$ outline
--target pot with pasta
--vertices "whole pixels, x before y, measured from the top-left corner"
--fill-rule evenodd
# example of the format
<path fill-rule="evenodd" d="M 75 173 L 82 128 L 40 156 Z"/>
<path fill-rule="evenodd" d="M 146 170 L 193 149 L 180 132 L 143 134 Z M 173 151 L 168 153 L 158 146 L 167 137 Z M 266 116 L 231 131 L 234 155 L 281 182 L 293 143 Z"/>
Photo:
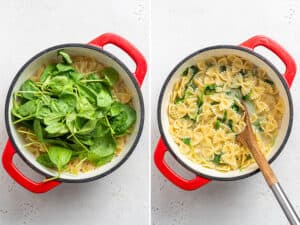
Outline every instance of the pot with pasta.
<path fill-rule="evenodd" d="M 11 177 L 18 183 L 30 191 L 37 193 L 47 192 L 63 182 L 86 182 L 98 179 L 110 173 L 122 165 L 135 149 L 142 131 L 144 119 L 144 108 L 142 94 L 140 89 L 147 70 L 146 61 L 140 52 L 129 42 L 116 34 L 106 33 L 96 38 L 88 44 L 64 44 L 51 47 L 32 57 L 19 71 L 11 83 L 6 99 L 5 114 L 5 120 L 9 139 L 3 152 L 2 159 L 3 166 Z M 14 164 L 13 158 L 16 153 L 32 168 L 46 177 L 42 182 L 33 181 L 25 176 Z M 123 50 L 132 58 L 136 65 L 136 70 L 132 73 L 124 63 L 103 48 L 106 44 L 112 44 Z"/>
<path fill-rule="evenodd" d="M 164 84 L 159 98 L 158 109 L 158 116 L 159 128 L 162 136 L 155 150 L 154 160 L 158 168 L 171 182 L 185 190 L 193 190 L 198 188 L 212 180 L 234 180 L 249 177 L 257 172 L 258 168 L 249 150 L 236 141 L 236 136 L 243 131 L 245 127 L 243 107 L 247 107 L 250 114 L 251 123 L 259 146 L 270 163 L 278 156 L 284 147 L 290 134 L 293 118 L 293 112 L 292 101 L 289 89 L 293 81 L 296 70 L 296 64 L 290 55 L 276 42 L 264 36 L 255 36 L 238 46 L 224 45 L 209 47 L 198 51 L 185 58 L 173 69 Z M 187 180 L 176 174 L 168 165 L 164 159 L 164 155 L 168 150 L 178 162 L 196 175 L 195 179 Z M 273 52 L 282 60 L 286 68 L 285 73 L 281 74 L 272 63 L 253 50 L 258 46 L 263 46 Z"/>

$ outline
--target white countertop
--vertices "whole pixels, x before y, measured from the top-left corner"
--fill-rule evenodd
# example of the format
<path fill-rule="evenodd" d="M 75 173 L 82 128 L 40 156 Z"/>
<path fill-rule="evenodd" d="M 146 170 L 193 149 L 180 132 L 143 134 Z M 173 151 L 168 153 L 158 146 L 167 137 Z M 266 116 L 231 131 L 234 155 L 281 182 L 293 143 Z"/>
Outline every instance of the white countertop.
<path fill-rule="evenodd" d="M 218 1 L 214 0 L 206 1 L 193 0 L 187 1 L 168 1 L 152 0 L 152 18 L 151 59 L 152 63 L 151 88 L 151 93 L 153 97 L 152 112 L 152 149 L 154 149 L 159 137 L 159 133 L 156 120 L 156 105 L 160 89 L 167 75 L 179 61 L 194 51 L 211 45 L 224 44 L 238 44 L 255 35 L 262 34 L 270 37 L 277 41 L 288 50 L 298 63 L 300 62 L 300 2 L 295 0 L 279 1 L 263 1 L 259 0 L 245 1 Z M 246 179 L 232 182 L 213 182 L 195 191 L 189 192 L 183 191 L 173 185 L 160 174 L 154 165 L 152 171 L 152 225 L 280 225 L 288 223 L 262 176 L 258 174 Z M 299 137 L 300 127 L 300 76 L 298 71 L 291 90 L 294 103 L 294 122 L 293 129 L 287 144 L 282 153 L 272 165 L 283 187 L 296 210 L 300 213 L 300 178 L 299 174 L 300 168 L 300 141 Z M 278 66 L 279 59 L 268 56 L 274 64 Z M 178 163 L 171 159 L 172 168 L 179 168 Z M 180 169 L 181 173 L 189 177 L 193 177 L 184 169 Z M 259 52 L 266 54 L 263 48 L 257 48 Z"/>
<path fill-rule="evenodd" d="M 148 57 L 148 2 L 144 0 L 110 1 L 78 1 L 64 0 L 38 1 L 32 0 L 26 1 L 11 0 L 1 1 L 0 14 L 1 33 L 0 37 L 1 55 L 0 66 L 1 70 L 0 93 L 0 144 L 1 154 L 7 139 L 7 135 L 4 124 L 4 100 L 10 83 L 19 68 L 31 57 L 38 52 L 53 45 L 70 42 L 86 43 L 101 34 L 107 32 L 114 32 L 130 40 L 144 55 Z M 145 121 L 145 129 L 138 145 L 129 159 L 120 168 L 110 175 L 93 182 L 81 184 L 64 184 L 45 194 L 32 194 L 14 182 L 0 165 L 0 225 L 80 225 L 85 224 L 94 225 L 99 224 L 108 225 L 112 224 L 119 225 L 147 225 L 150 216 L 149 205 L 149 154 L 148 150 L 149 140 L 148 123 Z M 34 172 L 17 157 L 15 157 L 20 169 L 30 177 L 41 181 L 42 177 Z M 148 99 L 149 85 L 146 78 L 142 88 L 144 99 Z M 149 111 L 149 104 L 145 104 L 147 115 Z M 128 62 L 121 54 L 120 58 Z"/>
<path fill-rule="evenodd" d="M 152 133 L 151 142 L 153 151 L 159 137 L 156 118 L 157 99 L 162 84 L 171 69 L 183 58 L 194 51 L 211 45 L 222 44 L 237 44 L 256 34 L 264 34 L 274 39 L 284 46 L 294 57 L 296 61 L 300 62 L 300 2 L 295 0 L 279 1 L 264 1 L 258 0 L 246 1 L 201 1 L 197 0 L 183 1 L 169 1 L 152 0 L 151 19 L 151 58 L 152 62 L 151 89 L 152 103 L 150 108 L 148 91 L 150 87 L 149 81 L 150 76 L 146 79 L 142 88 L 144 96 L 147 116 L 151 113 L 151 127 Z M 11 0 L 1 2 L 0 13 L 0 22 L 2 31 L 0 36 L 1 56 L 0 65 L 2 78 L 0 84 L 0 149 L 4 148 L 7 138 L 4 122 L 4 101 L 9 84 L 18 70 L 26 60 L 41 50 L 53 45 L 70 42 L 86 42 L 105 32 L 114 32 L 128 39 L 147 56 L 149 52 L 148 0 L 104 1 L 70 1 L 65 0 L 39 1 L 30 0 L 26 1 Z M 64 184 L 45 194 L 38 195 L 30 193 L 13 181 L 0 166 L 0 225 L 79 225 L 83 224 L 147 225 L 149 217 L 149 149 L 149 124 L 146 119 L 143 135 L 136 149 L 126 163 L 111 175 L 91 183 L 77 184 Z M 212 182 L 196 191 L 188 192 L 179 189 L 165 179 L 152 164 L 152 225 L 271 225 L 288 224 L 282 212 L 260 174 L 242 180 L 231 182 Z M 297 74 L 291 90 L 294 102 L 294 123 L 292 132 L 284 151 L 272 165 L 282 185 L 295 208 L 300 214 L 300 152 L 298 148 L 300 140 L 297 136 L 300 130 L 300 91 L 297 87 L 300 83 L 300 78 Z M 16 164 L 29 176 L 37 180 L 43 179 L 16 157 Z M 173 168 L 178 169 L 184 176 L 192 177 L 191 173 L 182 168 L 169 156 Z M 278 59 L 261 48 L 256 50 L 264 54 L 282 69 Z"/>

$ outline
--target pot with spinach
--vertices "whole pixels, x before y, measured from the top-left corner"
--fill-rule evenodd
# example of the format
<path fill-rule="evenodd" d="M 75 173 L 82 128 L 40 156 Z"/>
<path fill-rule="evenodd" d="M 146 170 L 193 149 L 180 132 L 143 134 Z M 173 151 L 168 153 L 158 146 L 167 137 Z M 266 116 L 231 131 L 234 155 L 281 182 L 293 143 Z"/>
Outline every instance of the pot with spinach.
<path fill-rule="evenodd" d="M 22 140 L 22 146 L 34 156 L 36 163 L 48 170 L 53 172 L 52 176 L 47 176 L 45 182 L 61 178 L 62 174 L 69 174 L 65 176 L 72 178 L 84 173 L 91 172 L 100 167 L 109 167 L 110 162 L 119 161 L 118 156 L 126 157 L 122 152 L 130 138 L 136 124 L 138 115 L 133 102 L 133 95 L 114 66 L 107 66 L 88 56 L 71 56 L 66 49 L 58 49 L 56 59 L 45 65 L 40 66 L 29 78 L 24 80 L 18 89 L 12 92 L 12 105 L 10 111 L 11 122 L 17 134 Z"/>
<path fill-rule="evenodd" d="M 75 183 L 92 181 L 104 177 L 120 167 L 130 156 L 135 149 L 141 136 L 144 120 L 144 105 L 140 87 L 145 77 L 147 70 L 146 60 L 136 47 L 127 40 L 120 36 L 112 33 L 105 33 L 95 38 L 87 44 L 73 43 L 62 44 L 47 48 L 30 58 L 20 69 L 10 83 L 5 103 L 5 123 L 8 135 L 8 139 L 2 153 L 2 163 L 3 167 L 11 178 L 26 189 L 35 193 L 45 193 L 64 182 Z M 116 56 L 103 48 L 108 44 L 114 45 L 124 51 L 132 59 L 136 66 L 133 72 Z M 30 167 L 46 178 L 39 181 L 35 181 L 24 174 L 13 159 L 18 155 Z"/>

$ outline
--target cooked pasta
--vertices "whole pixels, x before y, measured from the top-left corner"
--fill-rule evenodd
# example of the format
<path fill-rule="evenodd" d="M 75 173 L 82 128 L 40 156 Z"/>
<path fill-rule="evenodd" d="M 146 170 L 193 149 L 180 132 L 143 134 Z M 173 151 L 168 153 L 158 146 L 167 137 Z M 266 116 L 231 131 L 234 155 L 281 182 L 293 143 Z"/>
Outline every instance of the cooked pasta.
<path fill-rule="evenodd" d="M 46 152 L 50 144 L 43 143 L 39 141 L 35 133 L 30 129 L 19 124 L 16 126 L 19 134 L 22 135 L 25 143 L 24 146 L 37 158 L 41 153 Z M 82 56 L 76 56 L 72 58 L 72 65 L 77 71 L 85 76 L 92 73 L 98 75 L 101 79 L 101 72 L 105 66 L 93 58 Z M 71 159 L 64 170 L 72 174 L 76 174 L 90 171 L 94 169 L 98 166 L 84 158 L 76 157 L 78 158 Z M 112 92 L 112 97 L 116 100 L 124 104 L 127 104 L 133 107 L 132 102 L 132 96 L 130 92 L 127 88 L 123 81 L 120 78 L 113 87 Z M 116 144 L 116 150 L 114 156 L 119 155 L 125 145 L 130 132 L 126 132 L 126 135 L 121 135 L 115 138 Z M 39 68 L 34 75 L 30 78 L 32 81 L 39 82 L 42 74 L 46 67 L 45 65 Z"/>
<path fill-rule="evenodd" d="M 264 155 L 269 153 L 273 145 L 280 127 L 282 118 L 284 111 L 284 103 L 274 83 L 268 76 L 266 72 L 250 62 L 240 57 L 233 55 L 218 57 L 211 57 L 203 61 L 200 61 L 184 70 L 181 76 L 174 85 L 170 97 L 168 107 L 169 131 L 182 154 L 184 154 L 188 159 L 205 167 L 224 172 L 230 171 L 238 169 L 242 170 L 254 162 L 249 150 L 236 141 L 236 135 L 243 131 L 246 125 L 244 121 L 244 113 L 242 101 L 244 101 L 249 111 L 254 132 L 258 143 Z"/>

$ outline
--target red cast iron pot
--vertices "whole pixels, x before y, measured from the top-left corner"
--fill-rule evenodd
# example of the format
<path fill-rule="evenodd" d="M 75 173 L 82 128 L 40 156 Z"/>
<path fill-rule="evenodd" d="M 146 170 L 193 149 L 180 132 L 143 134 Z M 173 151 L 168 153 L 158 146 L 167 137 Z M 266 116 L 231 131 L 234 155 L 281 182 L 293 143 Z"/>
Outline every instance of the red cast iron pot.
<path fill-rule="evenodd" d="M 212 169 L 206 168 L 187 159 L 179 150 L 168 130 L 169 124 L 167 110 L 169 98 L 173 85 L 179 78 L 185 68 L 194 64 L 198 61 L 213 56 L 229 55 L 233 54 L 246 59 L 258 66 L 266 70 L 271 79 L 273 80 L 281 95 L 285 104 L 285 111 L 280 129 L 274 145 L 271 150 L 267 158 L 270 163 L 277 158 L 287 142 L 291 130 L 293 119 L 293 108 L 292 101 L 289 89 L 293 81 L 296 71 L 296 65 L 294 60 L 284 48 L 270 38 L 263 36 L 255 36 L 237 46 L 233 45 L 222 45 L 209 47 L 195 52 L 184 59 L 174 68 L 167 78 L 162 88 L 159 99 L 158 108 L 158 122 L 160 131 L 162 136 L 157 144 L 154 155 L 154 160 L 157 167 L 164 176 L 175 185 L 185 190 L 193 190 L 197 189 L 213 180 L 218 180 L 227 181 L 240 179 L 248 177 L 260 171 L 255 163 L 251 165 L 242 171 L 238 170 L 225 173 L 220 172 Z M 189 180 L 181 177 L 169 167 L 164 158 L 166 152 L 170 152 L 175 159 L 186 168 L 195 174 L 195 178 Z M 258 46 L 263 46 L 277 55 L 285 65 L 286 69 L 284 74 L 280 74 L 273 64 L 261 55 L 255 52 L 254 48 Z"/>
<path fill-rule="evenodd" d="M 146 60 L 139 51 L 133 45 L 123 38 L 115 34 L 107 33 L 98 37 L 87 44 L 64 44 L 51 47 L 39 53 L 26 62 L 16 75 L 11 84 L 7 95 L 5 109 L 5 121 L 9 139 L 3 152 L 2 159 L 3 166 L 11 177 L 18 183 L 31 192 L 40 193 L 47 192 L 63 182 L 68 182 L 73 183 L 93 181 L 107 175 L 112 172 L 125 162 L 127 158 L 131 155 L 137 144 L 143 128 L 144 118 L 144 105 L 142 95 L 140 88 L 144 79 L 147 69 Z M 35 157 L 27 150 L 23 146 L 24 142 L 12 124 L 11 112 L 12 103 L 11 99 L 14 91 L 19 90 L 21 84 L 27 79 L 42 65 L 52 60 L 56 60 L 58 49 L 65 49 L 71 56 L 76 55 L 92 57 L 105 65 L 113 66 L 119 73 L 121 78 L 130 90 L 133 96 L 133 103 L 134 107 L 137 112 L 137 120 L 133 128 L 133 131 L 119 156 L 116 157 L 109 163 L 89 172 L 76 175 L 62 173 L 58 180 L 46 182 L 37 182 L 33 181 L 24 175 L 14 164 L 13 158 L 16 153 L 32 168 L 46 177 L 52 177 L 56 175 L 56 171 L 50 169 L 43 166 L 36 162 Z M 125 64 L 116 57 L 102 48 L 108 44 L 112 44 L 118 47 L 127 53 L 132 58 L 136 65 L 136 69 L 133 73 L 127 68 Z"/>

